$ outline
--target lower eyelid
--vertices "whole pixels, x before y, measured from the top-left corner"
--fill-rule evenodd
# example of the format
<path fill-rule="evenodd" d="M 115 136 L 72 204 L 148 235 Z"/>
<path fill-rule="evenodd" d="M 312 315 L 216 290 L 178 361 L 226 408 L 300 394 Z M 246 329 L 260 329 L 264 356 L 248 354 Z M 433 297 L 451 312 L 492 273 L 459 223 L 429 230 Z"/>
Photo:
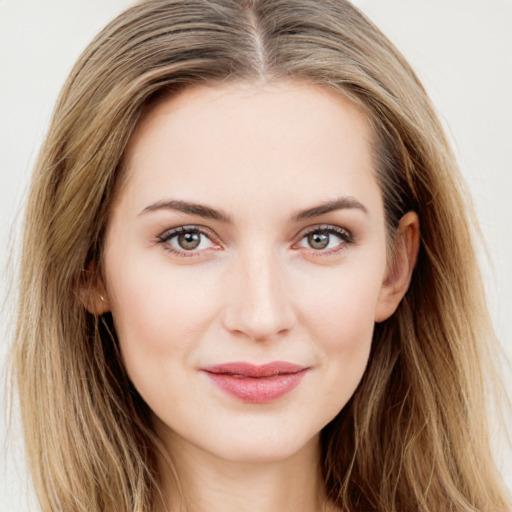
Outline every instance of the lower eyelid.
<path fill-rule="evenodd" d="M 164 245 L 164 250 L 169 253 L 180 257 L 197 257 L 201 255 L 201 251 L 192 251 L 178 250 L 173 247 L 169 245 Z"/>

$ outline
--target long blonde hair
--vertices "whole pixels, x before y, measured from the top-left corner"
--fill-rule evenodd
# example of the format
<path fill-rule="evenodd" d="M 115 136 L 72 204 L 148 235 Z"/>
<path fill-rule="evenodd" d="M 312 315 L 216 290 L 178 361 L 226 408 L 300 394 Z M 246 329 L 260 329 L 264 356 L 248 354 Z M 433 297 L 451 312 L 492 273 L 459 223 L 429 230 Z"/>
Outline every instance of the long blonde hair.
<path fill-rule="evenodd" d="M 421 251 L 408 293 L 391 319 L 376 326 L 369 366 L 355 394 L 338 416 L 322 431 L 322 463 L 327 494 L 341 509 L 352 512 L 503 511 L 511 504 L 490 452 L 486 410 L 487 393 L 492 390 L 494 344 L 471 236 L 469 208 L 452 153 L 426 93 L 406 61 L 380 31 L 346 0 L 147 0 L 127 10 L 105 28 L 81 55 L 62 92 L 34 172 L 26 215 L 19 292 L 19 305 L 13 364 L 21 408 L 28 459 L 40 505 L 44 512 L 148 511 L 159 486 L 154 453 L 160 446 L 151 428 L 147 407 L 126 376 L 118 352 L 111 315 L 98 318 L 88 313 L 81 297 L 90 272 L 100 271 L 103 235 L 119 174 L 124 149 L 142 113 L 158 96 L 197 84 L 218 84 L 229 81 L 255 82 L 288 79 L 306 80 L 338 91 L 364 111 L 374 130 L 376 173 L 383 194 L 388 230 L 391 235 L 403 213 L 412 209 L 418 212 L 421 226 Z"/>

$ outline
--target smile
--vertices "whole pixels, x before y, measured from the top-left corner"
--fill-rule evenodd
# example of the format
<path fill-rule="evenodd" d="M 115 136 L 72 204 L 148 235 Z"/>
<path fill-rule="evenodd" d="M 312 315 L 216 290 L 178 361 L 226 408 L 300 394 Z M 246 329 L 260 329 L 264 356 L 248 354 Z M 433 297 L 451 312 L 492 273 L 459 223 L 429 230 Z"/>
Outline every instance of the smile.
<path fill-rule="evenodd" d="M 201 369 L 210 379 L 216 385 L 225 392 L 245 402 L 254 403 L 267 403 L 278 399 L 292 391 L 300 382 L 310 367 L 278 361 L 262 365 L 255 365 L 239 362 L 222 364 Z"/>

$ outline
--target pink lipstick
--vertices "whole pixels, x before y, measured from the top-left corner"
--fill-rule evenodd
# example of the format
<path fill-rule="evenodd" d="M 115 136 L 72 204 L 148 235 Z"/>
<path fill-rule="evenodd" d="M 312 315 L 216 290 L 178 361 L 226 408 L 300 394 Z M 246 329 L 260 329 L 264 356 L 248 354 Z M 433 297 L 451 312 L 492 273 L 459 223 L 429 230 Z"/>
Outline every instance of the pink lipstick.
<path fill-rule="evenodd" d="M 279 361 L 260 365 L 255 365 L 243 362 L 235 362 L 200 368 L 219 388 L 237 398 L 249 403 L 267 403 L 278 399 L 293 390 L 300 382 L 310 367 Z"/>

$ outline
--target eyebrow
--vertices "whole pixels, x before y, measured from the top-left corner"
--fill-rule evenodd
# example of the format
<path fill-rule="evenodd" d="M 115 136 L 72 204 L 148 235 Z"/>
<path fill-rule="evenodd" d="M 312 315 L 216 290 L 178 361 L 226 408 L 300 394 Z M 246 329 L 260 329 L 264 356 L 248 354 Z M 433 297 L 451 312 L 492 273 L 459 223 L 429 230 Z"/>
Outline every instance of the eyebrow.
<path fill-rule="evenodd" d="M 368 214 L 368 212 L 365 206 L 353 197 L 342 197 L 335 200 L 324 202 L 317 206 L 297 212 L 291 217 L 294 222 L 302 221 L 336 211 L 346 209 L 358 209 Z"/>
<path fill-rule="evenodd" d="M 141 211 L 139 215 L 160 210 L 171 210 L 219 221 L 226 224 L 234 224 L 233 218 L 226 212 L 202 204 L 178 200 L 166 200 L 156 202 L 148 206 Z M 346 209 L 357 209 L 367 213 L 366 207 L 353 197 L 342 197 L 335 200 L 325 202 L 311 208 L 295 212 L 291 217 L 293 222 L 298 222 L 336 211 Z"/>
<path fill-rule="evenodd" d="M 148 206 L 142 210 L 139 215 L 159 210 L 171 210 L 215 220 L 228 224 L 233 224 L 233 219 L 229 214 L 219 209 L 215 209 L 211 207 L 197 203 L 178 200 L 167 200 L 165 201 L 159 201 Z"/>

